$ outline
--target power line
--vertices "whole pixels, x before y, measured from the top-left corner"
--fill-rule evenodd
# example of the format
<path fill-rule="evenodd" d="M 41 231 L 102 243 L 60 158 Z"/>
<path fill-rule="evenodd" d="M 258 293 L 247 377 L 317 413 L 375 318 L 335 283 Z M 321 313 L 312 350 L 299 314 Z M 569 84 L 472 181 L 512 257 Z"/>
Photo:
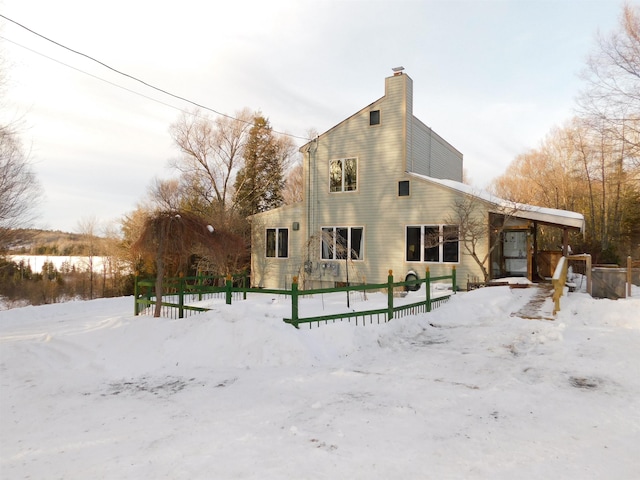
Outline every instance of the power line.
<path fill-rule="evenodd" d="M 0 14 L 0 17 L 55 45 L 88 59 L 118 74 L 133 80 L 162 93 L 183 101 L 223 117 L 248 124 L 253 126 L 252 122 L 246 121 L 218 111 L 214 109 L 198 103 L 155 86 L 132 75 L 126 73 L 114 68 L 99 60 L 91 56 L 68 47 L 41 34 L 4 15 Z M 309 140 L 308 138 L 274 130 L 271 130 L 275 133 L 303 140 Z M 121 86 L 87 73 L 89 75 L 129 91 L 133 93 L 137 93 Z M 42 55 L 66 66 L 85 73 L 80 70 L 58 61 Z"/>
<path fill-rule="evenodd" d="M 0 35 L 0 39 L 4 40 L 40 56 L 81 73 L 113 86 L 129 92 L 165 106 L 169 107 L 190 115 L 194 115 L 194 113 L 181 109 L 181 108 L 159 100 L 131 89 L 115 83 L 93 74 L 46 55 Z"/>

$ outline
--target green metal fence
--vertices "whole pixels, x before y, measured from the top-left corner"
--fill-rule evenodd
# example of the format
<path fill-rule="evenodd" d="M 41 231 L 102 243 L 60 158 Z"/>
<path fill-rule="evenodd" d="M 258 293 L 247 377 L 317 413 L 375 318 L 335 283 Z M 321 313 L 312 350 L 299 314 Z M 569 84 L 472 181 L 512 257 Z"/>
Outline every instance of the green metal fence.
<path fill-rule="evenodd" d="M 245 272 L 231 276 L 199 276 L 168 278 L 163 281 L 163 295 L 162 306 L 163 316 L 171 318 L 182 318 L 186 315 L 208 311 L 208 308 L 188 305 L 189 302 L 200 301 L 215 298 L 225 298 L 227 304 L 231 304 L 233 297 L 237 300 L 246 299 L 248 277 Z M 134 314 L 138 315 L 146 311 L 157 303 L 155 293 L 156 279 L 141 279 L 136 276 L 134 286 L 134 295 L 135 301 Z"/>
<path fill-rule="evenodd" d="M 451 274 L 447 276 L 431 277 L 428 267 L 425 273 L 426 278 L 402 282 L 393 282 L 393 271 L 389 271 L 387 283 L 348 286 L 333 288 L 306 290 L 298 290 L 297 278 L 294 277 L 291 290 L 291 318 L 285 318 L 284 321 L 299 329 L 299 324 L 316 324 L 332 322 L 339 320 L 355 321 L 356 325 L 361 324 L 386 322 L 396 317 L 428 312 L 444 303 L 450 298 L 451 294 L 444 295 L 431 299 L 431 283 L 444 280 L 452 280 L 452 292 L 456 292 L 456 271 L 454 266 Z M 301 317 L 299 313 L 299 297 L 328 293 L 358 291 L 387 290 L 387 308 L 329 314 L 320 316 Z M 425 296 L 424 300 L 408 304 L 394 305 L 395 292 L 399 289 L 421 285 L 425 285 Z"/>
<path fill-rule="evenodd" d="M 358 325 L 386 322 L 394 318 L 428 312 L 444 303 L 450 298 L 451 293 L 432 298 L 431 286 L 433 282 L 451 280 L 453 294 L 456 290 L 456 270 L 453 266 L 451 275 L 435 277 L 431 277 L 427 267 L 424 279 L 419 279 L 395 283 L 391 269 L 386 283 L 355 285 L 340 287 L 305 290 L 299 290 L 298 278 L 294 277 L 290 290 L 255 288 L 247 287 L 248 277 L 245 273 L 232 276 L 207 276 L 185 277 L 166 279 L 163 283 L 164 294 L 162 304 L 163 317 L 180 318 L 196 313 L 208 311 L 208 308 L 189 305 L 187 303 L 213 298 L 225 298 L 226 304 L 232 304 L 233 300 L 246 299 L 247 293 L 272 294 L 289 296 L 291 300 L 291 317 L 282 320 L 298 329 L 300 324 L 318 324 L 339 321 L 353 321 Z M 300 316 L 300 297 L 331 293 L 353 291 L 361 292 L 374 291 L 386 291 L 388 300 L 386 308 L 330 314 L 319 316 Z M 156 304 L 155 293 L 155 279 L 140 279 L 136 276 L 134 289 L 135 303 L 135 316 L 145 312 Z M 408 304 L 394 304 L 395 293 L 424 285 L 425 299 Z"/>

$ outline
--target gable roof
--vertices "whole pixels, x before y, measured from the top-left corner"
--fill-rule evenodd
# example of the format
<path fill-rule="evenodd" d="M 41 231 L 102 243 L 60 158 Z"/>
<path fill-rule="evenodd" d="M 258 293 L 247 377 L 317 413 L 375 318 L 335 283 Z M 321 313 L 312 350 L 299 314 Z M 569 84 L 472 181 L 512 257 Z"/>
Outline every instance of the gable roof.
<path fill-rule="evenodd" d="M 526 219 L 554 226 L 561 226 L 584 231 L 585 225 L 584 215 L 571 211 L 537 206 L 514 202 L 499 198 L 487 192 L 456 181 L 444 179 L 438 179 L 415 173 L 407 172 L 410 175 L 419 179 L 451 189 L 463 194 L 475 197 L 489 204 L 499 208 L 507 208 L 514 211 L 514 217 Z"/>

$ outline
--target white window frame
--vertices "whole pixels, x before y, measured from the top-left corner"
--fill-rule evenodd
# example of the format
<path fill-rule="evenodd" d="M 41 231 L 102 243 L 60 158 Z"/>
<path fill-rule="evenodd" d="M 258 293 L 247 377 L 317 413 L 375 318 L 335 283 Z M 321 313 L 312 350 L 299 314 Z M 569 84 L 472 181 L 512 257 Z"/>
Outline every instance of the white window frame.
<path fill-rule="evenodd" d="M 460 252 L 460 230 L 459 225 L 447 224 L 409 224 L 405 226 L 405 261 L 409 263 L 447 264 L 459 264 L 461 255 Z M 458 230 L 457 251 L 457 261 L 444 261 L 444 229 L 447 227 L 454 227 Z M 438 228 L 438 261 L 428 260 L 430 261 L 425 260 L 425 230 L 428 228 Z M 410 260 L 407 258 L 408 240 L 408 228 L 420 228 L 420 256 L 419 260 Z M 435 246 L 430 248 L 436 248 Z"/>
<path fill-rule="evenodd" d="M 359 178 L 359 161 L 358 157 L 347 157 L 343 158 L 334 159 L 329 161 L 329 193 L 344 193 L 355 192 L 358 190 Z M 356 171 L 355 188 L 347 191 L 345 184 L 345 162 L 350 160 L 354 160 L 356 164 Z M 340 162 L 341 166 L 341 184 L 339 190 L 332 190 L 332 178 L 331 167 L 334 162 Z"/>
<path fill-rule="evenodd" d="M 286 227 L 267 227 L 265 230 L 265 258 L 282 259 L 289 258 L 290 245 L 289 238 L 290 240 L 289 229 Z M 279 246 L 280 238 L 280 231 L 286 231 L 287 241 L 287 247 L 286 256 L 280 256 L 280 244 Z M 274 255 L 272 256 L 268 255 L 269 251 L 269 231 L 271 230 L 275 231 L 275 238 Z"/>
<path fill-rule="evenodd" d="M 347 260 L 344 258 L 338 258 L 336 244 L 337 240 L 336 229 L 343 229 L 347 230 L 347 250 L 349 253 L 349 260 L 357 262 L 364 261 L 364 247 L 365 229 L 361 226 L 352 226 L 348 227 L 344 226 L 325 226 L 321 228 L 322 235 L 320 241 L 320 258 L 324 261 L 336 261 Z M 353 258 L 352 231 L 356 229 L 361 231 L 360 247 L 359 252 L 359 258 Z M 330 229 L 332 230 L 333 245 L 330 245 L 331 251 L 331 257 L 325 257 L 325 251 L 324 247 L 325 243 L 324 232 Z"/>

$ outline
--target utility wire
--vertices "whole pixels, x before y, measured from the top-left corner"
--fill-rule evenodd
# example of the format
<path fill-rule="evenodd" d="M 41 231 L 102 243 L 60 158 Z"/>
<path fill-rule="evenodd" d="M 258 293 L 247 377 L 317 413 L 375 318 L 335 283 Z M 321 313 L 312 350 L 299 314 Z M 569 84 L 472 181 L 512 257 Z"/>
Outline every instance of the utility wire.
<path fill-rule="evenodd" d="M 155 86 L 134 76 L 118 70 L 91 56 L 68 47 L 41 34 L 4 15 L 0 14 L 0 17 L 16 25 L 41 38 L 73 53 L 86 58 L 118 74 L 133 80 L 162 93 L 183 101 L 226 118 L 252 125 L 252 122 L 246 121 L 218 111 L 214 109 L 198 103 Z M 308 138 L 274 130 L 271 130 L 275 133 L 303 140 L 309 140 Z M 131 91 L 125 87 L 121 87 L 113 83 L 90 74 L 87 74 L 113 85 Z M 61 62 L 57 62 L 66 66 L 70 66 Z M 74 67 L 69 67 L 80 71 Z"/>
<path fill-rule="evenodd" d="M 190 115 L 194 115 L 194 113 L 185 110 L 136 91 L 100 77 L 94 74 L 85 71 L 56 59 L 32 49 L 0 35 L 0 39 L 4 40 L 40 56 L 81 73 L 111 85 L 157 103 L 177 110 Z"/>

